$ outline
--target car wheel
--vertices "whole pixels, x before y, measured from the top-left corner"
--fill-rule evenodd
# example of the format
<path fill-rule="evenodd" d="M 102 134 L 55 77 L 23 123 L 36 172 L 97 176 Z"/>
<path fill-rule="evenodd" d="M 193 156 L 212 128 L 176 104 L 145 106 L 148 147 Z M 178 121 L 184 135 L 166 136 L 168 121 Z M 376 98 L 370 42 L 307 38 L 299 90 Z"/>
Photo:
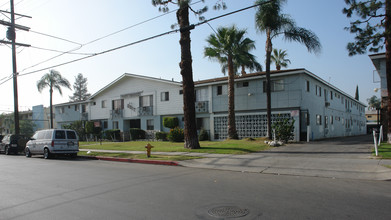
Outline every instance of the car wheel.
<path fill-rule="evenodd" d="M 44 152 L 44 159 L 49 159 L 50 157 L 50 153 L 47 147 L 46 149 L 45 147 Z"/>
<path fill-rule="evenodd" d="M 25 156 L 27 157 L 31 157 L 31 153 L 28 147 L 27 149 L 26 147 L 25 152 Z"/>
<path fill-rule="evenodd" d="M 9 149 L 7 145 L 5 148 L 5 154 L 8 155 L 9 155 L 10 151 L 9 153 Z"/>

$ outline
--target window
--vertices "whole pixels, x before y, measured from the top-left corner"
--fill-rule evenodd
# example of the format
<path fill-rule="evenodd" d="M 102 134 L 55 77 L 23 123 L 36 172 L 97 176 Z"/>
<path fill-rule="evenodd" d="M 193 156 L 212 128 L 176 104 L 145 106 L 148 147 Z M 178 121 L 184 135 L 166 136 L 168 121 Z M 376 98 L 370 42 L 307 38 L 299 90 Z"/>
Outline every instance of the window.
<path fill-rule="evenodd" d="M 148 119 L 150 120 L 146 120 L 147 126 L 147 130 L 154 130 L 154 120 L 152 119 Z"/>
<path fill-rule="evenodd" d="M 169 92 L 161 92 L 161 101 L 169 101 Z"/>
<path fill-rule="evenodd" d="M 62 114 L 66 111 L 65 110 L 64 107 L 60 107 L 59 109 L 59 113 Z"/>
<path fill-rule="evenodd" d="M 139 106 L 141 107 L 145 107 L 154 106 L 152 105 L 153 101 L 153 96 L 151 95 L 147 95 L 149 96 L 141 96 L 139 99 L 139 103 L 140 101 Z"/>
<path fill-rule="evenodd" d="M 107 106 L 107 101 L 106 100 L 102 100 L 101 102 L 101 106 L 102 108 L 106 108 Z"/>
<path fill-rule="evenodd" d="M 183 90 L 179 90 L 179 95 L 183 95 Z"/>
<path fill-rule="evenodd" d="M 306 81 L 306 91 L 309 92 L 310 92 L 310 83 L 307 79 Z"/>
<path fill-rule="evenodd" d="M 330 124 L 333 124 L 333 120 L 334 120 L 332 115 L 331 117 L 330 115 Z"/>
<path fill-rule="evenodd" d="M 322 88 L 320 86 L 316 85 L 316 94 L 317 96 L 321 96 L 322 92 Z"/>
<path fill-rule="evenodd" d="M 75 105 L 74 108 L 75 111 L 78 111 L 79 109 L 79 105 Z"/>
<path fill-rule="evenodd" d="M 119 99 L 115 100 L 112 100 L 112 109 L 115 110 L 124 109 L 124 99 Z"/>
<path fill-rule="evenodd" d="M 103 128 L 106 129 L 108 128 L 108 121 L 103 121 Z"/>
<path fill-rule="evenodd" d="M 333 100 L 333 93 L 334 92 L 330 91 L 330 99 Z"/>
<path fill-rule="evenodd" d="M 271 83 L 271 92 L 282 91 L 284 91 L 284 80 L 280 79 L 282 80 L 272 80 Z M 266 90 L 266 81 L 263 81 L 263 91 L 265 94 Z"/>
<path fill-rule="evenodd" d="M 249 86 L 249 82 L 245 81 L 247 82 L 238 82 L 237 84 L 237 88 L 248 87 Z"/>
<path fill-rule="evenodd" d="M 96 104 L 96 102 L 92 102 L 92 105 L 95 106 Z"/>
<path fill-rule="evenodd" d="M 316 124 L 318 125 L 322 125 L 322 119 L 321 115 L 316 115 Z"/>
<path fill-rule="evenodd" d="M 86 105 L 83 104 L 82 107 L 82 113 L 85 113 L 86 111 Z"/>
<path fill-rule="evenodd" d="M 328 128 L 328 116 L 325 116 L 324 118 L 324 122 L 325 128 Z"/>
<path fill-rule="evenodd" d="M 68 131 L 66 132 L 67 134 L 68 139 L 78 139 L 76 137 L 76 133 L 73 131 Z"/>
<path fill-rule="evenodd" d="M 64 130 L 56 130 L 55 133 L 55 139 L 66 139 L 65 132 Z"/>
<path fill-rule="evenodd" d="M 222 95 L 222 86 L 217 86 L 217 95 Z"/>

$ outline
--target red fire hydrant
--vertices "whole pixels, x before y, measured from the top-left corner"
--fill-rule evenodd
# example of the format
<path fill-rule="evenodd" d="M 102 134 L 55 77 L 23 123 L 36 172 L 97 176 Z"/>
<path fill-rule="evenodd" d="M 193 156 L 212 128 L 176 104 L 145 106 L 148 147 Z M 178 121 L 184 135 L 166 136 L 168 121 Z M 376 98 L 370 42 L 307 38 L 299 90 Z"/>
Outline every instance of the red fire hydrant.
<path fill-rule="evenodd" d="M 151 150 L 153 147 L 149 142 L 145 147 L 147 150 L 147 157 L 149 158 L 151 155 Z"/>

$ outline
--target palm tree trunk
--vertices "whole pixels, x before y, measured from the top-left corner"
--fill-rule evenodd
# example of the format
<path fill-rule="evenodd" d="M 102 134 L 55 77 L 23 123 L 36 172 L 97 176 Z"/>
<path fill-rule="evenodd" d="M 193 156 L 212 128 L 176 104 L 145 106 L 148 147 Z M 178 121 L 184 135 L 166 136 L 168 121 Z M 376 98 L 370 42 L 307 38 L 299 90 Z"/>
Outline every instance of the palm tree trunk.
<path fill-rule="evenodd" d="M 388 94 L 387 99 L 387 124 L 388 126 L 387 131 L 388 143 L 391 143 L 391 30 L 390 25 L 391 27 L 391 20 L 390 22 L 391 16 L 391 0 L 386 0 L 385 3 L 386 10 L 385 21 L 385 31 L 386 35 L 385 39 L 386 51 L 386 70 L 387 90 Z"/>
<path fill-rule="evenodd" d="M 181 6 L 177 12 L 177 17 L 178 23 L 181 29 L 180 38 L 181 53 L 180 72 L 182 76 L 183 91 L 183 95 L 184 127 L 184 148 L 195 149 L 201 148 L 200 147 L 197 134 L 196 125 L 195 102 L 195 97 L 192 67 L 191 45 L 189 23 L 189 9 L 188 4 L 178 4 Z"/>
<path fill-rule="evenodd" d="M 267 105 L 267 135 L 268 139 L 272 140 L 271 125 L 271 89 L 270 70 L 271 58 L 272 48 L 272 44 L 270 34 L 270 30 L 267 30 L 267 35 L 266 48 L 266 85 Z"/>
<path fill-rule="evenodd" d="M 53 90 L 51 87 L 49 93 L 50 91 L 50 128 L 53 128 L 53 113 L 52 100 Z"/>
<path fill-rule="evenodd" d="M 234 90 L 234 79 L 235 77 L 233 67 L 232 57 L 230 54 L 228 57 L 228 107 L 228 135 L 229 139 L 238 139 L 238 138 L 235 121 L 235 102 L 234 97 L 235 99 Z"/>

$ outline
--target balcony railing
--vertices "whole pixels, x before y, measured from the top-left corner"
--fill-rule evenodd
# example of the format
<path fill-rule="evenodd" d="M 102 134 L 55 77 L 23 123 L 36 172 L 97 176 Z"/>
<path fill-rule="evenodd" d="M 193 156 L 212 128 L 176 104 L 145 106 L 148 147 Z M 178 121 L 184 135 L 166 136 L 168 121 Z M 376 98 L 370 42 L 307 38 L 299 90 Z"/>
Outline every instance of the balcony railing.
<path fill-rule="evenodd" d="M 110 111 L 110 115 L 111 119 L 114 119 L 123 118 L 123 109 L 115 109 Z"/>
<path fill-rule="evenodd" d="M 153 115 L 153 106 L 147 106 L 143 107 L 138 107 L 138 116 L 149 116 Z"/>
<path fill-rule="evenodd" d="M 195 109 L 196 113 L 207 113 L 208 111 L 209 106 L 208 105 L 208 101 L 198 101 L 196 102 L 195 103 Z"/>

